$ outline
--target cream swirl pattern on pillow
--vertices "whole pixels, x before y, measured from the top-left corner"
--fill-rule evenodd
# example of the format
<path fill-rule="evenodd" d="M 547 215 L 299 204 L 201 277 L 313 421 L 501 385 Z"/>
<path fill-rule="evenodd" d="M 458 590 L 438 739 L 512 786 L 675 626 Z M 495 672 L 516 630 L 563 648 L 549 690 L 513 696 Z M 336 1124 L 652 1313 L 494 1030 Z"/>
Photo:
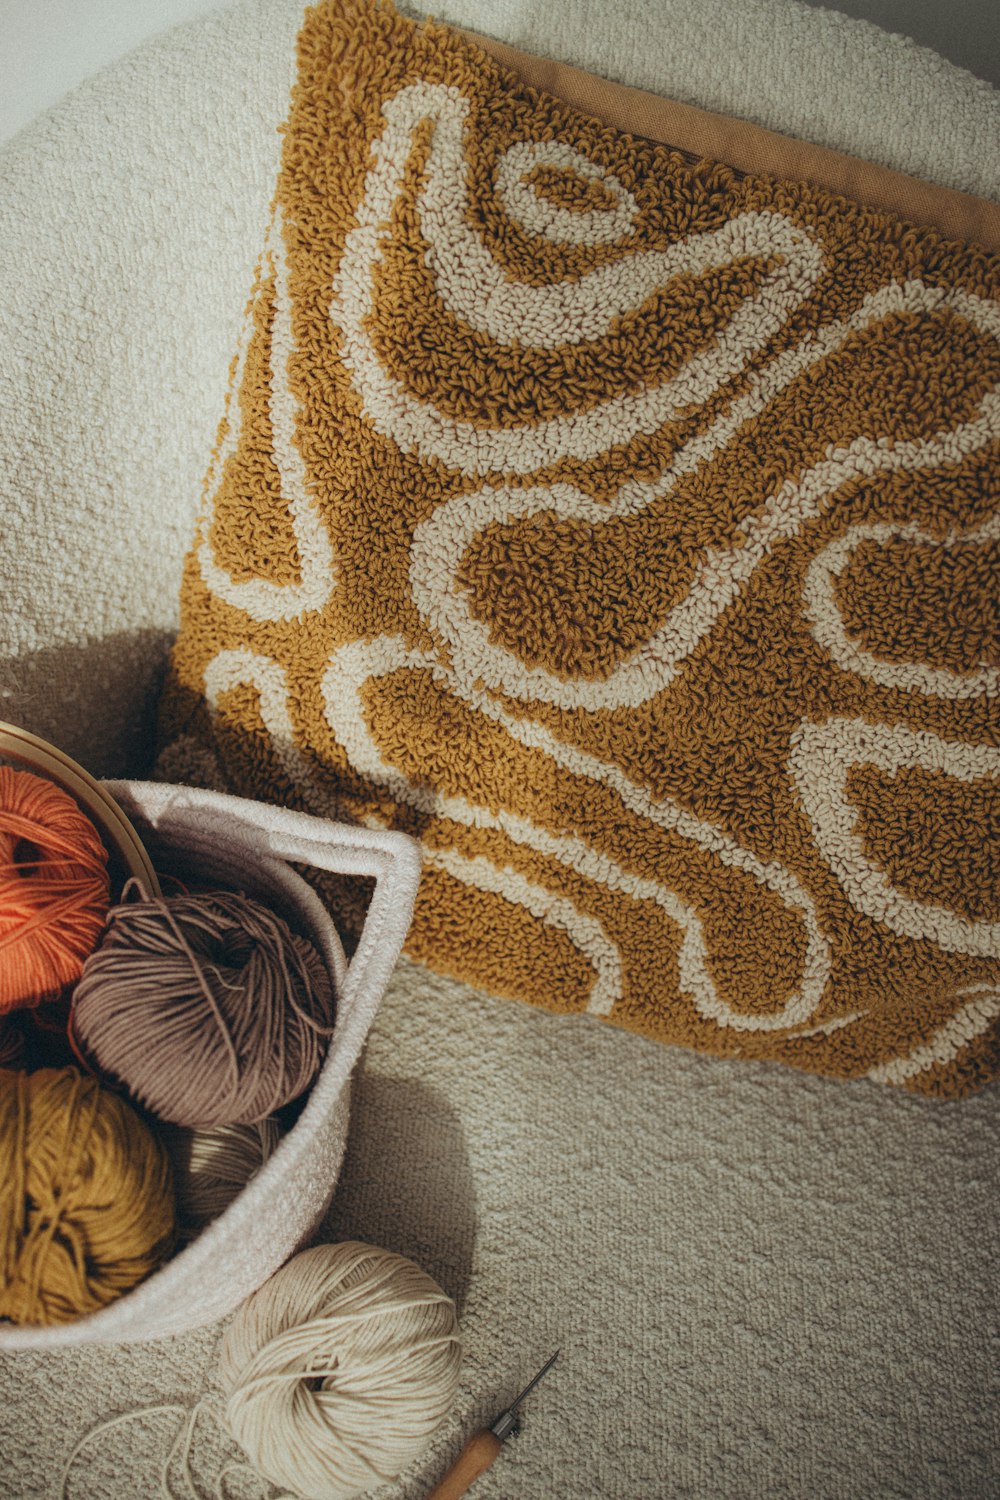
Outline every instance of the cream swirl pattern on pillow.
<path fill-rule="evenodd" d="M 419 835 L 426 860 L 408 951 L 460 978 L 563 1011 L 588 1011 L 665 1041 L 947 1095 L 965 1093 L 996 1073 L 1000 1008 L 1000 646 L 997 627 L 1000 313 L 998 257 L 806 185 L 745 176 L 626 135 L 521 84 L 461 35 L 359 0 L 333 0 L 307 13 L 275 202 L 183 587 L 182 624 L 163 705 L 164 769 L 208 764 L 233 791 Z"/>

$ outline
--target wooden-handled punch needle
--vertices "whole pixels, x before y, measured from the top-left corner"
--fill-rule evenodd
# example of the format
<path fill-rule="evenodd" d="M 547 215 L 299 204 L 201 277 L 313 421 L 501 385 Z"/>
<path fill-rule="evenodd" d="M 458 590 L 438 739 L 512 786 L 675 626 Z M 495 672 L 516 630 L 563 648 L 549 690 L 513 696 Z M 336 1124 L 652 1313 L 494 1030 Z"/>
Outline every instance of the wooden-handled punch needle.
<path fill-rule="evenodd" d="M 526 1396 L 548 1371 L 558 1356 L 558 1349 L 510 1405 L 500 1413 L 490 1428 L 478 1431 L 470 1438 L 458 1458 L 441 1481 L 428 1496 L 426 1500 L 457 1500 L 464 1495 L 475 1480 L 497 1457 L 507 1437 L 518 1434 L 519 1428 L 517 1409 Z"/>

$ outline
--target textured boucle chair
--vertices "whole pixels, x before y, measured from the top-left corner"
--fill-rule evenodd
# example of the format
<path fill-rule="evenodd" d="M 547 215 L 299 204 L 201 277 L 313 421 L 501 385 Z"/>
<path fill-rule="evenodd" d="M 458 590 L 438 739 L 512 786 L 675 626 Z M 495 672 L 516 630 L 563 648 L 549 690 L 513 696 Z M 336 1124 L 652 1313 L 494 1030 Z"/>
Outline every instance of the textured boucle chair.
<path fill-rule="evenodd" d="M 425 1459 L 381 1500 L 417 1500 L 474 1427 L 484 1424 L 558 1344 L 562 1357 L 526 1412 L 526 1431 L 476 1487 L 481 1496 L 703 1497 L 989 1496 L 998 1490 L 996 1207 L 997 1087 L 958 1104 L 668 1050 L 583 1017 L 557 1017 L 476 992 L 403 961 L 381 1007 L 355 1087 L 347 1156 L 325 1232 L 360 1237 L 414 1257 L 459 1300 L 467 1354 L 458 1406 Z M 290 0 L 265 0 L 183 27 L 109 68 L 21 133 L 3 152 L 3 360 L 0 714 L 54 740 L 99 775 L 142 775 L 149 767 L 153 703 L 176 618 L 179 578 L 274 182 L 301 8 Z M 437 16 L 525 49 L 987 198 L 1000 199 L 1000 101 L 989 87 L 901 38 L 788 0 L 533 6 L 500 0 L 451 0 Z M 0 1496 L 49 1495 L 74 1444 L 90 1425 L 141 1405 L 190 1404 L 213 1385 L 220 1329 L 216 1326 L 151 1345 L 4 1356 L 0 1362 Z M 177 1420 L 167 1414 L 111 1429 L 83 1451 L 70 1474 L 70 1496 L 151 1496 Z M 195 1445 L 195 1467 L 208 1485 L 224 1454 L 208 1426 Z"/>

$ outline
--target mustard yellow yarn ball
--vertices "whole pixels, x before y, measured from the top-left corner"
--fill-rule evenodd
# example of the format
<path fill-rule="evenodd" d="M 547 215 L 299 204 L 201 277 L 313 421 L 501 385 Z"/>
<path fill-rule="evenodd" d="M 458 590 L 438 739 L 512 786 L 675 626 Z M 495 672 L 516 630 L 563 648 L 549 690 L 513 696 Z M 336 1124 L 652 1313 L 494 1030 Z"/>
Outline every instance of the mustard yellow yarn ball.
<path fill-rule="evenodd" d="M 0 1318 L 33 1325 L 64 1323 L 97 1310 L 132 1288 L 158 1266 L 173 1246 L 175 1229 L 174 1193 L 168 1154 L 138 1115 L 121 1099 L 73 1067 L 32 1072 L 0 1070 Z"/>

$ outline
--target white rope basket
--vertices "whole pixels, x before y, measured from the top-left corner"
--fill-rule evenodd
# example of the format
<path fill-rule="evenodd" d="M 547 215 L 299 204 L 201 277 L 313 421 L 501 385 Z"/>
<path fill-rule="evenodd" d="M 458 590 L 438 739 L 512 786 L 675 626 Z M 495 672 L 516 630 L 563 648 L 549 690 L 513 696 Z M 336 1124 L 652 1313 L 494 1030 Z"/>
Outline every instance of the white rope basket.
<path fill-rule="evenodd" d="M 406 835 L 359 828 L 218 793 L 156 783 L 114 780 L 103 784 L 138 831 L 155 864 L 163 862 L 242 889 L 270 904 L 312 940 L 328 967 L 338 997 L 335 1026 L 328 1052 L 299 1119 L 237 1199 L 193 1241 L 136 1289 L 101 1310 L 67 1324 L 35 1328 L 0 1323 L 0 1350 L 61 1348 L 88 1343 L 125 1343 L 180 1334 L 222 1318 L 267 1280 L 315 1229 L 333 1196 L 347 1139 L 350 1077 L 400 953 L 410 920 L 420 872 L 419 846 Z M 375 887 L 356 951 L 349 963 L 331 918 L 313 889 L 291 867 L 291 861 L 332 872 L 375 878 Z"/>

